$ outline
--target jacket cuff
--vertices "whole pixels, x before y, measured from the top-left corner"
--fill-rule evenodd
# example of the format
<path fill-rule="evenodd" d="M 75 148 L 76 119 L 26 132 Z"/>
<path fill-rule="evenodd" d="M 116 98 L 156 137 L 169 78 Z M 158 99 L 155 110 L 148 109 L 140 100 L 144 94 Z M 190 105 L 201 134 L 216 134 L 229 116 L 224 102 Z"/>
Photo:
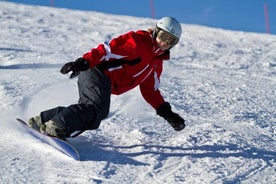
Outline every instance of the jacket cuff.
<path fill-rule="evenodd" d="M 164 103 L 157 108 L 156 111 L 158 115 L 166 119 L 167 119 L 168 115 L 169 117 L 171 113 L 172 113 L 170 104 L 167 102 Z"/>

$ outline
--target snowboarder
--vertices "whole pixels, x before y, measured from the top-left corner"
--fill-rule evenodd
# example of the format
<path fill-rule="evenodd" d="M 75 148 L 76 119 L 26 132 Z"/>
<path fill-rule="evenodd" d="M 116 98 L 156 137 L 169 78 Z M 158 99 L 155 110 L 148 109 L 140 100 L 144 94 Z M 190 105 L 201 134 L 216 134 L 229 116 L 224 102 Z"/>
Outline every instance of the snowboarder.
<path fill-rule="evenodd" d="M 49 135 L 61 138 L 74 137 L 86 130 L 98 129 L 101 121 L 107 117 L 109 113 L 111 93 L 118 95 L 130 90 L 139 85 L 141 93 L 144 98 L 156 111 L 158 115 L 163 117 L 177 132 L 185 128 L 185 120 L 176 113 L 172 111 L 169 103 L 164 100 L 159 90 L 160 76 L 162 72 L 163 60 L 168 60 L 170 56 L 170 49 L 175 46 L 178 42 L 182 33 L 182 29 L 180 24 L 175 18 L 169 17 L 162 17 L 157 23 L 154 29 L 145 30 L 131 31 L 107 42 L 100 44 L 89 52 L 72 62 L 66 63 L 61 69 L 61 73 L 64 74 L 71 72 L 70 78 L 78 76 L 79 99 L 78 104 L 74 104 L 67 107 L 58 107 L 41 112 L 39 116 L 33 117 L 28 120 L 28 125 L 41 132 Z"/>

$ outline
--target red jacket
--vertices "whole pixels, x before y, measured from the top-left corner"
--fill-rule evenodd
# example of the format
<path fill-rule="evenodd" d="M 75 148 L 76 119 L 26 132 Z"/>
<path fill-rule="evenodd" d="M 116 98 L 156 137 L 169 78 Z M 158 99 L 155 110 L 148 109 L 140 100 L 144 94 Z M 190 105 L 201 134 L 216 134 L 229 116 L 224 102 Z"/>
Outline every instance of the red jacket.
<path fill-rule="evenodd" d="M 155 109 L 165 102 L 158 88 L 160 83 L 160 76 L 162 72 L 163 64 L 163 60 L 169 59 L 169 52 L 164 53 L 158 46 L 156 41 L 152 38 L 151 33 L 147 31 L 142 31 L 140 30 L 136 32 L 131 31 L 114 39 L 109 42 L 107 42 L 100 44 L 89 52 L 83 55 L 83 58 L 87 60 L 91 68 L 103 62 L 112 62 L 117 59 L 122 59 L 127 60 L 127 63 L 104 71 L 105 75 L 108 76 L 111 82 L 112 94 L 121 94 L 139 85 L 141 93 L 145 100 Z M 142 60 L 139 63 L 131 64 L 131 61 L 138 57 Z"/>

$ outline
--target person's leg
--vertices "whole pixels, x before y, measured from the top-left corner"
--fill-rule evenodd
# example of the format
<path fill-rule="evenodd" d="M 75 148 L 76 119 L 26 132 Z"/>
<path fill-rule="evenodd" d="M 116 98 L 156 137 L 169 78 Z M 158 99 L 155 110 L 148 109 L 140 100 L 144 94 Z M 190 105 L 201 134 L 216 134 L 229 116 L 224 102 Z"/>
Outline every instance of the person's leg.
<path fill-rule="evenodd" d="M 29 122 L 27 122 L 29 126 L 39 131 L 40 131 L 40 127 L 46 122 L 50 120 L 55 116 L 65 109 L 65 107 L 57 107 L 52 109 L 51 109 L 41 112 L 39 116 L 32 117 L 27 121 Z"/>
<path fill-rule="evenodd" d="M 64 108 L 49 111 L 45 111 L 42 115 L 44 120 L 49 119 L 49 122 L 44 123 L 49 127 L 47 128 L 51 127 L 54 129 L 56 128 L 65 130 L 66 134 L 66 137 L 69 137 L 76 132 L 82 132 L 89 129 L 96 129 L 99 127 L 101 120 L 107 117 L 109 112 L 111 90 L 110 83 L 109 79 L 98 70 L 94 68 L 81 73 L 78 79 L 79 97 L 79 104 L 74 104 Z M 54 136 L 60 136 L 58 135 L 53 135 L 55 131 L 51 131 L 45 127 L 46 132 L 50 133 Z M 52 117 L 50 116 L 54 115 L 51 119 L 45 117 Z M 51 125 L 57 125 L 55 127 Z"/>
<path fill-rule="evenodd" d="M 96 68 L 92 68 L 94 69 L 87 70 L 86 72 L 82 72 L 78 79 L 79 99 L 79 104 L 90 104 L 94 106 L 96 111 L 96 116 L 94 120 L 90 122 L 90 126 L 87 128 L 92 129 L 97 129 L 99 126 L 100 122 L 108 116 L 110 107 L 111 86 L 109 78 L 107 77 L 101 72 Z"/>
<path fill-rule="evenodd" d="M 60 106 L 52 109 L 46 110 L 41 112 L 40 115 L 42 123 L 44 123 L 50 120 L 55 116 L 61 112 L 65 109 L 66 109 L 66 107 L 62 107 Z"/>

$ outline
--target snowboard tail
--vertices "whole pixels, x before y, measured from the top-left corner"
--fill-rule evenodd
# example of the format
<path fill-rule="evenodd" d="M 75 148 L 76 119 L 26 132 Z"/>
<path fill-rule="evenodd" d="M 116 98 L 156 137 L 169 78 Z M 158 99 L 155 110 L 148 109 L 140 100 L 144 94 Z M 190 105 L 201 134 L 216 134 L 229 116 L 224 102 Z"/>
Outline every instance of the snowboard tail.
<path fill-rule="evenodd" d="M 77 150 L 68 142 L 64 140 L 60 139 L 56 137 L 52 137 L 42 133 L 28 126 L 26 122 L 18 118 L 15 119 L 31 134 L 31 135 L 45 143 L 51 146 L 59 151 L 72 158 L 76 160 L 80 160 L 80 156 Z"/>

